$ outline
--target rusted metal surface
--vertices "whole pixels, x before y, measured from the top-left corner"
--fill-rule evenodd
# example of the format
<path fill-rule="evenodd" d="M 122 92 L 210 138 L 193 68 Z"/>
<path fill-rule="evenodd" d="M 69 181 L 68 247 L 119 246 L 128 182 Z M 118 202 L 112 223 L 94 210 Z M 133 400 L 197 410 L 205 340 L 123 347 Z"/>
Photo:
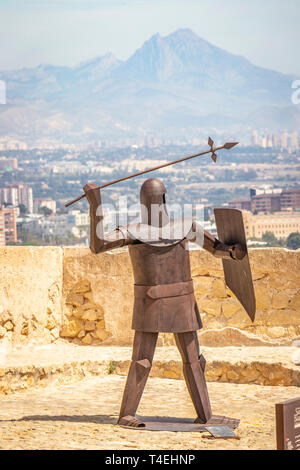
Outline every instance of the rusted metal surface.
<path fill-rule="evenodd" d="M 137 415 L 138 422 L 143 422 L 144 426 L 139 428 L 140 430 L 151 431 L 192 432 L 198 432 L 203 433 L 215 429 L 215 434 L 216 436 L 219 428 L 219 436 L 223 430 L 223 435 L 222 437 L 226 438 L 224 431 L 225 426 L 231 430 L 236 429 L 239 423 L 239 420 L 227 420 L 223 419 L 223 423 L 228 423 L 224 424 L 217 423 L 213 425 L 195 423 L 193 419 L 188 418 L 170 417 L 163 417 L 157 416 L 153 417 L 147 416 L 141 416 Z M 122 425 L 122 427 L 129 429 L 136 429 L 131 426 L 126 426 Z M 231 433 L 230 437 L 234 437 Z M 228 430 L 226 434 L 229 434 Z"/>
<path fill-rule="evenodd" d="M 202 425 L 238 427 L 239 420 L 213 415 L 208 394 L 205 377 L 205 360 L 200 351 L 196 331 L 202 327 L 199 311 L 194 294 L 188 247 L 189 240 L 202 240 L 204 249 L 208 250 L 212 255 L 227 258 L 234 268 L 238 269 L 242 262 L 231 258 L 241 258 L 247 253 L 242 246 L 245 241 L 241 235 L 240 221 L 228 221 L 232 236 L 227 238 L 224 214 L 221 214 L 221 234 L 223 243 L 207 232 L 198 224 L 194 224 L 192 220 L 188 221 L 188 226 L 192 235 L 188 236 L 186 226 L 179 236 L 174 237 L 176 227 L 183 226 L 182 221 L 176 222 L 170 220 L 165 203 L 166 188 L 160 180 L 152 178 L 143 183 L 140 196 L 141 208 L 141 223 L 138 231 L 136 225 L 120 227 L 106 236 L 97 244 L 95 233 L 91 233 L 90 243 L 93 253 L 102 252 L 120 246 L 128 245 L 134 276 L 134 307 L 132 325 L 135 332 L 132 357 L 122 401 L 118 425 L 136 429 L 163 430 L 200 430 Z M 176 343 L 182 358 L 185 381 L 197 415 L 196 421 L 162 421 L 156 418 L 149 421 L 139 419 L 136 414 L 141 397 L 149 375 L 159 332 L 174 332 Z M 96 187 L 90 189 L 85 187 L 89 191 L 99 193 L 98 199 L 87 194 L 90 203 L 91 219 L 91 230 L 96 231 L 96 202 L 100 199 L 100 189 Z M 154 245 L 144 238 L 147 228 L 154 229 Z M 100 229 L 103 222 L 101 218 L 97 219 Z M 170 230 L 166 241 L 164 230 Z M 233 291 L 235 286 L 230 285 Z M 151 210 L 154 204 L 155 210 Z"/>
<path fill-rule="evenodd" d="M 242 212 L 236 209 L 215 209 L 214 212 L 219 238 L 224 244 L 233 246 L 240 245 L 246 254 L 241 260 L 222 259 L 223 266 L 226 284 L 236 296 L 253 322 L 255 318 L 256 304 L 251 271 L 247 249 L 247 245 L 243 221 Z"/>
<path fill-rule="evenodd" d="M 103 246 L 104 242 L 104 234 L 102 229 L 100 234 L 99 232 L 99 228 L 103 227 L 103 219 L 102 206 L 101 195 L 100 191 L 94 191 L 96 185 L 90 184 L 86 184 L 83 189 L 86 191 L 87 196 L 90 206 L 90 246 L 91 250 L 95 253 L 99 252 Z"/>
<path fill-rule="evenodd" d="M 119 227 L 122 230 L 127 230 L 130 237 L 134 240 L 142 242 L 155 247 L 165 247 L 176 244 L 188 237 L 189 233 L 193 230 L 193 222 L 192 218 L 186 218 L 182 219 L 167 219 L 162 227 L 154 226 L 142 223 L 136 224 L 131 224 Z M 161 210 L 158 210 L 158 217 Z"/>

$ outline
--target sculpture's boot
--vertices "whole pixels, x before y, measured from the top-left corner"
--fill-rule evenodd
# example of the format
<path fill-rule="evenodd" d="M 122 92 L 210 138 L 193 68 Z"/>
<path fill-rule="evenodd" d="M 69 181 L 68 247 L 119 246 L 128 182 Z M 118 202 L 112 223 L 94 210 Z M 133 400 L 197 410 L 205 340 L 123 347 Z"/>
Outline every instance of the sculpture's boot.
<path fill-rule="evenodd" d="M 217 415 L 212 415 L 211 407 L 208 392 L 204 373 L 206 362 L 203 356 L 199 354 L 199 346 L 197 334 L 196 332 L 176 333 L 175 338 L 177 346 L 181 354 L 183 362 L 183 370 L 186 383 L 197 414 L 196 423 L 211 425 L 225 425 L 232 428 L 236 428 L 239 424 L 240 420 Z"/>
<path fill-rule="evenodd" d="M 145 427 L 144 423 L 134 417 L 142 396 L 151 368 L 154 353 L 158 335 L 158 333 L 148 333 L 136 331 L 134 340 L 133 349 L 132 360 L 129 371 L 123 396 L 118 423 L 120 425 L 130 427 Z"/>
<path fill-rule="evenodd" d="M 196 332 L 192 331 L 193 332 L 179 333 L 175 334 L 176 343 L 182 357 L 183 363 L 183 371 L 188 390 L 189 392 L 199 419 L 202 423 L 206 423 L 212 416 L 211 407 L 204 373 L 205 367 L 205 360 L 203 355 L 199 356 L 199 346 Z"/>

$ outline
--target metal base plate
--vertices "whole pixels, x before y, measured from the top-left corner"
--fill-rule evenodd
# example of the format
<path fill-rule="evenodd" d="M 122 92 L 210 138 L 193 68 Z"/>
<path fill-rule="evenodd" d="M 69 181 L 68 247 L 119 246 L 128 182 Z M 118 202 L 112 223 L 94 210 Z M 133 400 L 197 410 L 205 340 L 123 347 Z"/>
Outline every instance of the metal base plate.
<path fill-rule="evenodd" d="M 212 426 L 217 427 L 222 427 L 227 426 L 232 429 L 237 428 L 239 424 L 239 420 L 227 418 L 224 418 L 219 424 L 214 422 L 213 417 L 208 423 L 204 424 L 195 423 L 195 420 L 191 418 L 163 417 L 157 416 L 152 417 L 146 416 L 136 416 L 136 418 L 144 423 L 146 427 L 139 427 L 137 428 L 129 426 L 120 426 L 128 429 L 132 429 L 140 431 L 162 431 L 185 432 L 206 432 L 208 427 Z"/>

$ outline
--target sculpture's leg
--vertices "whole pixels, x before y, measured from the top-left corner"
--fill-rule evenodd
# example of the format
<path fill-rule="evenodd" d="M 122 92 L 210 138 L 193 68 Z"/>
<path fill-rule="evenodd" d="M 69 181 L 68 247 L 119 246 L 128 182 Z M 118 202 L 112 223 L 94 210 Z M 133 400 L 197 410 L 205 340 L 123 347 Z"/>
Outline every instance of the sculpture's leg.
<path fill-rule="evenodd" d="M 134 339 L 133 348 L 132 359 L 123 396 L 118 423 L 120 425 L 132 427 L 143 427 L 146 425 L 134 417 L 150 372 L 158 335 L 158 333 L 149 333 L 136 331 Z"/>
<path fill-rule="evenodd" d="M 203 356 L 200 356 L 199 345 L 196 331 L 190 331 L 192 332 L 178 333 L 174 334 L 176 343 L 182 357 L 183 365 L 183 371 L 186 383 L 198 417 L 202 423 L 206 423 L 211 418 L 212 414 L 204 372 L 205 366 L 205 360 Z"/>
<path fill-rule="evenodd" d="M 194 422 L 199 423 L 213 425 L 226 425 L 233 428 L 237 427 L 239 423 L 239 420 L 217 415 L 212 415 L 211 407 L 204 373 L 206 361 L 200 353 L 198 339 L 196 331 L 180 333 L 174 334 L 177 346 L 181 354 L 183 362 L 183 370 L 186 383 L 192 400 L 197 413 L 197 418 Z"/>

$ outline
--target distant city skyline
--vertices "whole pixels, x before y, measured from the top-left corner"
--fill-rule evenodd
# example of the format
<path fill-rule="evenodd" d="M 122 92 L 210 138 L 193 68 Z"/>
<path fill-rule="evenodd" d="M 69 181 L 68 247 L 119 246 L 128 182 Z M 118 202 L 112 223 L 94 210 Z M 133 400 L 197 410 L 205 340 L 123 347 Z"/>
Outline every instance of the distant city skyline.
<path fill-rule="evenodd" d="M 71 1 L 67 0 L 2 0 L 0 7 L 0 41 L 3 46 L 0 59 L 0 70 L 34 67 L 40 64 L 47 64 L 72 66 L 89 59 L 111 52 L 121 60 L 125 60 L 150 37 L 157 33 L 165 36 L 180 28 L 188 28 L 204 39 L 234 54 L 241 55 L 256 65 L 289 74 L 300 75 L 299 45 L 300 35 L 298 24 L 300 15 L 300 4 L 298 0 L 290 0 L 284 4 L 283 0 L 253 0 L 249 2 L 237 0 L 201 0 L 186 0 L 182 2 L 178 0 L 75 0 Z"/>

